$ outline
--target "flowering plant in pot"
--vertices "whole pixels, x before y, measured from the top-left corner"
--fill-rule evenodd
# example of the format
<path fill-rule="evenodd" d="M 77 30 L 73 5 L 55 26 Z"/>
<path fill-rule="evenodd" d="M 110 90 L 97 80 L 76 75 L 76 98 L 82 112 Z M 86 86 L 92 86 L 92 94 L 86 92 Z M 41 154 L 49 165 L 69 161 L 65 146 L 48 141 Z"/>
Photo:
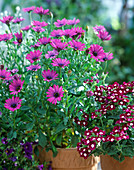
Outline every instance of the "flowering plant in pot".
<path fill-rule="evenodd" d="M 2 60 L 1 59 L 0 78 L 1 87 L 0 94 L 0 107 L 1 115 L 0 119 L 1 127 L 1 163 L 4 167 L 11 165 L 21 169 L 21 165 L 34 167 L 37 163 L 29 162 L 33 160 L 33 151 L 32 144 L 38 143 L 34 148 L 34 152 L 38 157 L 39 153 L 38 146 L 45 147 L 47 151 L 52 150 L 55 157 L 57 154 L 57 147 L 65 148 L 76 147 L 79 140 L 80 135 L 77 130 L 77 126 L 74 122 L 74 117 L 79 116 L 79 109 L 87 105 L 86 110 L 92 105 L 92 91 L 96 84 L 101 85 L 105 84 L 105 79 L 108 73 L 100 72 L 102 69 L 101 62 L 105 63 L 113 58 L 112 53 L 106 53 L 100 44 L 101 42 L 110 40 L 111 37 L 103 26 L 95 26 L 90 33 L 88 26 L 85 31 L 82 27 L 76 27 L 76 24 L 80 22 L 79 19 L 68 20 L 64 18 L 64 19 L 53 22 L 53 16 L 49 9 L 44 9 L 41 7 L 34 7 L 23 8 L 23 12 L 28 12 L 31 20 L 31 25 L 21 28 L 21 22 L 25 19 L 19 18 L 13 18 L 13 16 L 5 16 L 0 21 L 7 25 L 8 29 L 5 34 L 0 35 L 0 39 L 1 43 L 5 43 L 3 47 L 0 51 Z M 33 20 L 36 15 L 40 18 L 37 20 Z M 18 148 L 18 152 L 14 152 L 15 150 L 13 146 Z M 12 29 L 14 24 L 16 24 L 14 28 Z"/>
<path fill-rule="evenodd" d="M 86 126 L 82 127 L 83 131 L 81 141 L 77 145 L 77 149 L 82 157 L 86 158 L 92 154 L 97 155 L 105 155 L 105 154 L 109 155 L 120 162 L 124 161 L 125 157 L 133 158 L 134 154 L 134 81 L 128 83 L 124 82 L 120 84 L 116 82 L 110 85 L 105 85 L 95 86 L 95 90 L 93 92 L 94 99 L 93 101 L 97 108 L 90 108 L 86 113 L 84 112 L 82 113 L 83 117 L 85 114 L 89 117 L 84 117 L 81 121 L 76 116 L 75 121 L 80 127 L 82 120 L 86 118 Z"/>

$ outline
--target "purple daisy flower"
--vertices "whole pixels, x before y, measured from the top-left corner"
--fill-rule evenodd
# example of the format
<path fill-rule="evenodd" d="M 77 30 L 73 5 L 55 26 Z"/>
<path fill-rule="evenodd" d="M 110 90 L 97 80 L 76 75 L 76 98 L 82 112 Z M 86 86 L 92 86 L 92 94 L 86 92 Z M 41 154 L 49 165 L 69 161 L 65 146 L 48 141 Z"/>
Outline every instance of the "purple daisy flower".
<path fill-rule="evenodd" d="M 99 33 L 101 31 L 106 31 L 105 27 L 101 25 L 98 26 L 97 24 L 95 27 L 92 27 L 95 33 Z"/>
<path fill-rule="evenodd" d="M 80 20 L 75 18 L 72 20 L 67 20 L 67 25 L 75 25 L 79 23 L 80 21 Z"/>
<path fill-rule="evenodd" d="M 44 81 L 49 81 L 47 82 L 54 80 L 54 79 L 58 79 L 59 78 L 55 78 L 59 75 L 55 72 L 57 71 L 51 70 L 53 71 L 47 70 L 48 71 L 45 70 L 41 73 L 44 73 L 41 75 L 45 78 Z"/>
<path fill-rule="evenodd" d="M 21 81 L 21 79 L 16 79 L 18 80 L 13 80 L 13 81 L 9 86 L 9 90 L 13 92 L 9 93 L 14 95 L 19 93 L 17 92 L 20 92 L 22 88 L 24 81 Z"/>
<path fill-rule="evenodd" d="M 100 45 L 96 44 L 92 44 L 90 47 L 89 49 L 88 47 L 89 53 L 91 56 L 91 58 L 96 59 L 94 60 L 98 61 L 98 59 L 102 57 L 104 54 L 103 46 L 102 48 Z"/>
<path fill-rule="evenodd" d="M 14 97 L 7 99 L 5 104 L 4 107 L 12 111 L 14 111 L 20 108 L 21 106 L 21 101 L 23 100 L 18 98 L 20 97 L 16 97 L 12 96 Z"/>
<path fill-rule="evenodd" d="M 59 20 L 56 21 L 58 22 L 54 22 L 54 25 L 57 27 L 61 27 L 67 24 L 67 19 L 63 18 L 65 19 Z"/>
<path fill-rule="evenodd" d="M 52 48 L 53 47 L 58 51 L 63 50 L 67 50 L 64 48 L 68 46 L 68 43 L 64 42 L 62 44 L 61 39 L 53 39 L 50 44 L 51 44 Z"/>
<path fill-rule="evenodd" d="M 5 42 L 13 38 L 12 34 L 2 34 L 4 35 L 0 35 L 0 41 L 5 41 Z"/>
<path fill-rule="evenodd" d="M 48 99 L 47 99 L 50 103 L 51 101 L 51 103 L 56 105 L 57 101 L 60 101 L 61 99 L 62 96 L 63 98 L 63 94 L 64 92 L 62 86 L 60 88 L 59 86 L 54 84 L 53 87 L 49 87 L 48 92 L 45 93 L 47 93 L 47 97 L 51 97 Z"/>
<path fill-rule="evenodd" d="M 28 72 L 28 70 L 35 71 L 36 71 L 42 67 L 38 64 L 36 65 L 32 65 L 28 67 L 26 67 Z"/>
<path fill-rule="evenodd" d="M 99 34 L 96 35 L 103 41 L 106 40 L 110 40 L 111 39 L 111 35 L 106 31 L 99 31 Z"/>
<path fill-rule="evenodd" d="M 17 19 L 13 19 L 12 22 L 15 23 L 19 23 L 25 20 L 24 18 L 15 18 Z"/>
<path fill-rule="evenodd" d="M 7 148 L 5 151 L 6 154 L 9 155 L 15 150 L 12 148 L 11 149 Z"/>
<path fill-rule="evenodd" d="M 57 30 L 53 30 L 50 35 L 50 36 L 54 37 L 58 37 L 56 38 L 61 37 L 63 36 L 63 30 L 59 29 Z"/>
<path fill-rule="evenodd" d="M 72 37 L 75 38 L 77 35 L 77 40 L 78 39 L 82 36 L 81 35 L 85 33 L 85 29 L 84 31 L 81 26 L 80 28 L 78 27 L 73 28 L 72 29 L 76 34 L 76 35 Z"/>
<path fill-rule="evenodd" d="M 36 51 L 31 51 L 30 54 L 27 54 L 26 59 L 27 59 L 32 63 L 40 59 L 41 57 L 42 51 L 41 53 L 38 49 L 37 51 L 35 50 Z"/>
<path fill-rule="evenodd" d="M 56 58 L 56 57 L 59 53 L 55 50 L 51 51 L 48 51 L 48 54 L 45 54 L 45 56 L 47 59 L 50 58 Z"/>
<path fill-rule="evenodd" d="M 4 144 L 7 144 L 8 143 L 7 138 L 4 138 L 0 141 Z"/>
<path fill-rule="evenodd" d="M 33 27 L 31 25 L 27 25 L 29 26 L 26 26 L 22 28 L 21 29 L 21 30 L 26 31 L 27 31 L 31 28 Z"/>
<path fill-rule="evenodd" d="M 86 45 L 80 42 L 78 42 L 74 40 L 71 41 L 68 42 L 68 43 L 72 49 L 73 48 L 75 50 L 84 51 L 85 46 Z"/>
<path fill-rule="evenodd" d="M 40 26 L 37 26 L 32 28 L 34 31 L 39 33 L 40 32 L 44 32 L 46 30 L 44 29 Z"/>
<path fill-rule="evenodd" d="M 70 64 L 70 61 L 66 59 L 56 58 L 57 59 L 53 60 L 52 59 L 53 63 L 50 63 L 54 66 L 58 66 L 63 68 L 69 64 Z"/>
<path fill-rule="evenodd" d="M 35 43 L 36 44 L 29 46 L 32 47 L 35 49 L 38 49 L 36 48 L 40 47 L 40 43 L 39 42 Z"/>
<path fill-rule="evenodd" d="M 17 42 L 14 42 L 14 44 L 21 44 L 23 39 L 22 38 L 22 32 L 20 33 L 15 33 L 14 35 L 16 36 Z"/>
<path fill-rule="evenodd" d="M 11 15 L 3 17 L 3 20 L 0 19 L 1 22 L 7 24 L 8 26 L 13 19 L 13 16 L 9 16 Z"/>
<path fill-rule="evenodd" d="M 51 42 L 51 38 L 44 37 L 37 40 L 41 42 L 38 43 L 41 44 L 45 46 L 47 44 Z"/>
<path fill-rule="evenodd" d="M 38 21 L 34 21 L 33 20 L 32 25 L 37 26 L 44 27 L 48 25 L 49 24 L 44 21 L 42 22 Z"/>
<path fill-rule="evenodd" d="M 111 52 L 107 53 L 104 53 L 103 56 L 102 56 L 99 58 L 101 62 L 102 62 L 113 59 L 113 53 L 109 53 Z"/>
<path fill-rule="evenodd" d="M 70 29 L 67 29 L 63 31 L 63 35 L 67 37 L 67 38 L 75 36 L 77 34 L 74 30 Z"/>
<path fill-rule="evenodd" d="M 43 15 L 49 15 L 49 9 L 45 9 L 47 10 L 43 9 L 42 5 L 41 7 L 36 7 L 38 8 L 34 9 L 33 13 L 34 13 L 38 14 L 42 16 Z"/>
<path fill-rule="evenodd" d="M 29 12 L 28 13 L 34 10 L 35 8 L 35 6 L 32 6 L 30 7 L 25 8 L 21 9 L 25 12 Z"/>
<path fill-rule="evenodd" d="M 7 80 L 11 78 L 11 76 L 10 78 L 11 73 L 6 71 L 7 70 L 2 69 L 2 71 L 0 68 L 0 79 Z"/>

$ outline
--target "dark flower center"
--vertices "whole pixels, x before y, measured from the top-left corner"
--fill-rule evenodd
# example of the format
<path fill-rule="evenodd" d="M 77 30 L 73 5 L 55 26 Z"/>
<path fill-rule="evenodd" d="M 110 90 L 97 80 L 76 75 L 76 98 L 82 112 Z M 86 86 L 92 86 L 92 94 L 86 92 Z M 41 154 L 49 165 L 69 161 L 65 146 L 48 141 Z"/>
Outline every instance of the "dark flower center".
<path fill-rule="evenodd" d="M 99 55 L 97 53 L 97 52 L 94 51 L 93 54 L 95 56 Z"/>
<path fill-rule="evenodd" d="M 16 87 L 16 91 L 20 90 L 21 85 L 20 87 L 20 85 Z"/>
<path fill-rule="evenodd" d="M 16 108 L 17 105 L 15 103 L 11 105 L 12 108 Z"/>
<path fill-rule="evenodd" d="M 57 64 L 61 67 L 65 64 L 60 63 Z"/>
<path fill-rule="evenodd" d="M 2 79 L 5 79 L 5 76 L 1 75 L 3 76 L 0 76 Z"/>
<path fill-rule="evenodd" d="M 33 59 L 35 62 L 38 58 L 37 57 L 33 57 L 32 61 Z"/>
<path fill-rule="evenodd" d="M 107 59 L 107 57 L 104 57 L 103 60 L 106 61 Z"/>
<path fill-rule="evenodd" d="M 22 38 L 18 38 L 17 40 L 19 44 L 20 43 L 22 42 Z"/>
<path fill-rule="evenodd" d="M 53 78 L 50 76 L 45 77 L 49 80 Z"/>
<path fill-rule="evenodd" d="M 35 69 L 37 68 L 32 68 L 33 71 L 37 70 Z"/>
<path fill-rule="evenodd" d="M 78 47 L 74 47 L 75 50 L 78 50 Z"/>
<path fill-rule="evenodd" d="M 59 97 L 59 93 L 55 92 L 57 93 L 54 93 L 54 97 L 56 98 Z"/>
<path fill-rule="evenodd" d="M 51 53 L 50 57 L 54 57 L 56 55 L 52 54 Z"/>

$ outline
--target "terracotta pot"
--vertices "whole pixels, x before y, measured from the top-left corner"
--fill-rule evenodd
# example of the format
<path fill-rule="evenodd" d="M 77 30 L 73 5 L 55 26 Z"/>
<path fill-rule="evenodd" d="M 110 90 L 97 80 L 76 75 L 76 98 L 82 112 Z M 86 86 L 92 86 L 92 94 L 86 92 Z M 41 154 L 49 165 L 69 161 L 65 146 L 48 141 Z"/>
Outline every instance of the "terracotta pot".
<path fill-rule="evenodd" d="M 101 166 L 102 170 L 134 170 L 134 156 L 133 158 L 127 157 L 124 158 L 126 159 L 122 162 L 120 162 L 116 160 L 108 155 L 104 155 L 100 156 L 100 158 Z"/>
<path fill-rule="evenodd" d="M 40 163 L 43 163 L 45 161 L 50 162 L 48 161 L 52 161 L 52 169 L 55 170 L 97 170 L 97 165 L 99 161 L 99 158 L 97 157 L 91 156 L 87 159 L 85 159 L 81 157 L 80 156 L 77 150 L 78 149 L 72 148 L 66 149 L 62 148 L 57 149 L 58 151 L 57 157 L 53 158 L 53 154 L 52 151 L 46 152 L 44 148 L 42 151 L 40 146 L 39 148 L 39 157 Z"/>

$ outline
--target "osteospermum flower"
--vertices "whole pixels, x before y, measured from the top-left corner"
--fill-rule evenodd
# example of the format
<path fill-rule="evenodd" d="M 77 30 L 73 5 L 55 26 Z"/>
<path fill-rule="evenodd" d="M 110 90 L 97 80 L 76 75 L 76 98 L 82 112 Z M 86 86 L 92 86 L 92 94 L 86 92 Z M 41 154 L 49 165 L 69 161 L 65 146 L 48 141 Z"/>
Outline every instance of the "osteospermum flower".
<path fill-rule="evenodd" d="M 51 38 L 44 37 L 39 39 L 38 38 L 39 44 L 45 45 L 44 46 L 49 43 L 50 43 L 51 39 Z"/>
<path fill-rule="evenodd" d="M 0 19 L 1 22 L 7 24 L 8 26 L 13 19 L 13 16 L 9 16 L 11 15 L 3 17 L 3 20 Z"/>
<path fill-rule="evenodd" d="M 29 46 L 32 47 L 35 49 L 38 49 L 36 48 L 40 47 L 40 43 L 39 42 L 35 43 L 36 44 Z"/>
<path fill-rule="evenodd" d="M 48 25 L 49 24 L 44 21 L 42 22 L 38 21 L 34 21 L 33 20 L 32 25 L 37 26 L 44 27 Z"/>
<path fill-rule="evenodd" d="M 13 80 L 13 81 L 9 86 L 9 90 L 13 92 L 9 94 L 11 94 L 16 95 L 14 94 L 18 94 L 18 92 L 20 92 L 22 88 L 24 81 L 21 81 L 21 79 L 16 79 L 18 80 Z"/>
<path fill-rule="evenodd" d="M 55 72 L 57 71 L 51 70 L 53 71 L 47 70 L 48 71 L 45 70 L 41 73 L 44 73 L 41 75 L 45 78 L 44 81 L 49 81 L 47 82 L 54 80 L 54 79 L 58 79 L 59 78 L 55 78 L 59 75 Z"/>
<path fill-rule="evenodd" d="M 97 24 L 95 27 L 92 27 L 95 33 L 99 33 L 101 31 L 106 31 L 105 27 L 101 25 L 98 26 Z"/>
<path fill-rule="evenodd" d="M 84 51 L 85 46 L 86 45 L 80 42 L 78 42 L 74 40 L 71 41 L 68 42 L 68 43 L 72 49 L 73 48 L 75 50 Z"/>
<path fill-rule="evenodd" d="M 16 36 L 17 42 L 14 42 L 14 44 L 21 44 L 23 39 L 22 38 L 22 32 L 20 33 L 15 33 L 14 35 Z"/>
<path fill-rule="evenodd" d="M 5 41 L 5 42 L 13 38 L 12 34 L 2 34 L 4 35 L 0 35 L 0 41 Z"/>
<path fill-rule="evenodd" d="M 58 22 L 54 22 L 54 25 L 57 27 L 61 27 L 67 24 L 67 19 L 63 18 L 65 19 L 59 20 L 56 21 Z"/>
<path fill-rule="evenodd" d="M 25 12 L 29 12 L 28 13 L 34 10 L 35 8 L 35 6 L 32 6 L 30 7 L 25 8 L 21 9 Z"/>
<path fill-rule="evenodd" d="M 22 28 L 21 29 L 21 30 L 26 31 L 27 31 L 31 28 L 33 27 L 31 25 L 27 25 L 29 26 L 26 26 Z"/>
<path fill-rule="evenodd" d="M 39 33 L 40 32 L 44 32 L 46 30 L 44 29 L 40 26 L 37 26 L 32 28 L 34 31 Z"/>
<path fill-rule="evenodd" d="M 45 93 L 47 93 L 47 97 L 49 97 L 49 99 L 46 99 L 53 104 L 57 105 L 56 104 L 58 100 L 59 102 L 61 99 L 62 96 L 63 98 L 63 94 L 64 92 L 62 86 L 60 88 L 59 86 L 54 84 L 53 87 L 49 87 L 48 92 Z"/>
<path fill-rule="evenodd" d="M 19 23 L 25 20 L 24 18 L 15 18 L 17 19 L 13 19 L 12 22 L 15 23 Z"/>
<path fill-rule="evenodd" d="M 67 47 L 69 45 L 65 42 L 63 42 L 62 44 L 61 39 L 53 39 L 50 44 L 51 44 L 51 46 L 55 48 L 57 51 L 66 50 L 65 47 Z"/>
<path fill-rule="evenodd" d="M 59 29 L 57 30 L 53 30 L 50 35 L 50 36 L 54 37 L 58 37 L 56 38 L 61 37 L 63 36 L 63 30 Z"/>
<path fill-rule="evenodd" d="M 113 59 L 113 53 L 109 53 L 111 52 L 107 53 L 103 53 L 105 54 L 99 58 L 101 62 L 102 62 Z"/>
<path fill-rule="evenodd" d="M 95 59 L 97 62 L 99 59 L 100 58 L 103 56 L 104 56 L 104 52 L 103 47 L 99 46 L 101 45 L 96 44 L 92 44 L 90 47 L 89 49 L 88 47 L 89 53 L 91 56 L 91 58 Z"/>
<path fill-rule="evenodd" d="M 85 33 L 85 30 L 82 29 L 82 27 L 76 27 L 71 29 L 77 34 L 73 36 L 74 39 L 77 35 L 77 39 L 78 39 L 82 36 L 81 35 Z"/>
<path fill-rule="evenodd" d="M 80 21 L 80 20 L 75 18 L 72 20 L 67 20 L 67 25 L 75 25 L 79 23 Z"/>
<path fill-rule="evenodd" d="M 67 29 L 63 31 L 62 34 L 68 38 L 71 37 L 75 36 L 77 34 L 74 30 L 70 29 Z"/>
<path fill-rule="evenodd" d="M 45 56 L 47 59 L 50 58 L 56 58 L 56 57 L 59 53 L 55 50 L 51 51 L 48 51 L 48 54 L 45 54 Z"/>
<path fill-rule="evenodd" d="M 111 35 L 106 31 L 99 31 L 99 34 L 96 35 L 103 41 L 106 40 L 110 40 L 111 39 Z"/>
<path fill-rule="evenodd" d="M 20 108 L 21 106 L 21 101 L 23 100 L 18 98 L 20 97 L 16 97 L 12 96 L 14 97 L 7 99 L 5 104 L 4 107 L 12 111 L 14 111 Z"/>
<path fill-rule="evenodd" d="M 43 15 L 49 15 L 49 9 L 45 9 L 47 10 L 43 9 L 42 5 L 41 7 L 36 7 L 36 9 L 34 9 L 33 13 L 34 13 L 38 14 L 42 16 Z"/>
<path fill-rule="evenodd" d="M 41 57 L 42 51 L 41 53 L 38 49 L 37 51 L 35 50 L 36 51 L 31 51 L 30 54 L 27 54 L 26 59 L 27 59 L 32 63 L 40 59 Z"/>
<path fill-rule="evenodd" d="M 56 58 L 57 59 L 53 60 L 52 59 L 53 63 L 50 63 L 54 66 L 58 66 L 63 68 L 69 64 L 70 64 L 70 61 L 66 59 Z"/>
<path fill-rule="evenodd" d="M 11 78 L 11 76 L 10 78 L 11 73 L 3 69 L 1 70 L 0 68 L 0 79 L 7 80 Z"/>
<path fill-rule="evenodd" d="M 35 71 L 36 71 L 42 67 L 38 64 L 36 65 L 32 65 L 28 67 L 26 67 L 28 72 L 28 70 Z"/>

